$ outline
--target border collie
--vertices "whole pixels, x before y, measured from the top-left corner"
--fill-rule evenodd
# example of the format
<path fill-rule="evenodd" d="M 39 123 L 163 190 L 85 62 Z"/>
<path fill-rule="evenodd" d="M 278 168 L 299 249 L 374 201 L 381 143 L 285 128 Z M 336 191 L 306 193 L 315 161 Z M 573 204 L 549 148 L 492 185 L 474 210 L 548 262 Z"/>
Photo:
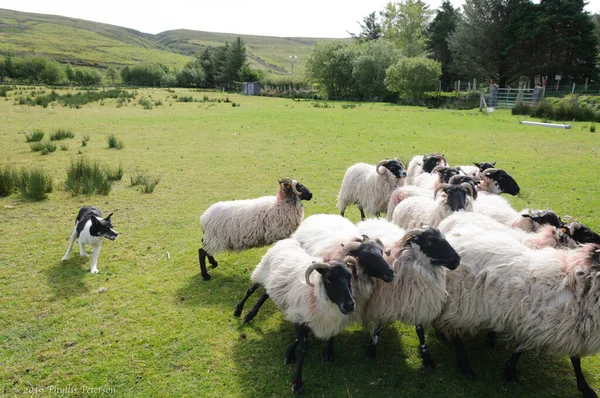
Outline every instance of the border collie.
<path fill-rule="evenodd" d="M 75 223 L 75 227 L 72 233 L 68 249 L 62 260 L 63 262 L 67 261 L 70 255 L 75 239 L 78 239 L 81 257 L 89 257 L 84 250 L 84 244 L 92 246 L 92 253 L 93 255 L 91 267 L 91 273 L 98 273 L 97 262 L 101 246 L 104 238 L 115 241 L 119 233 L 112 229 L 113 225 L 110 219 L 113 213 L 104 219 L 101 218 L 101 212 L 97 207 L 87 206 L 81 208 L 77 216 Z"/>

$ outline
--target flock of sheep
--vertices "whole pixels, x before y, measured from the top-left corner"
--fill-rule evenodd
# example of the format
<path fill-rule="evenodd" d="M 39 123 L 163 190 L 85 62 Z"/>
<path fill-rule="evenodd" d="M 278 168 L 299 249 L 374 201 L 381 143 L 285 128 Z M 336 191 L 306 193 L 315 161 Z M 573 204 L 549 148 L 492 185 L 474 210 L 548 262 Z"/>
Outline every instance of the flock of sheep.
<path fill-rule="evenodd" d="M 586 398 L 598 397 L 584 379 L 579 358 L 600 352 L 600 236 L 572 218 L 562 219 L 550 210 L 515 210 L 500 194 L 518 195 L 520 188 L 509 174 L 487 162 L 450 167 L 442 154 L 413 157 L 406 170 L 398 159 L 383 160 L 376 165 L 359 163 L 347 168 L 336 204 L 342 215 L 318 214 L 305 218 L 301 200 L 310 200 L 313 193 L 294 179 L 281 179 L 278 195 L 213 204 L 200 218 L 204 236 L 199 258 L 203 279 L 209 280 L 205 258 L 216 268 L 215 254 L 226 249 L 239 250 L 275 243 L 265 254 L 252 274 L 252 284 L 233 313 L 239 317 L 249 296 L 262 286 L 265 291 L 243 320 L 248 322 L 255 317 L 266 300 L 270 299 L 296 327 L 296 337 L 286 350 L 285 362 L 298 361 L 292 384 L 292 392 L 303 390 L 302 367 L 308 348 L 308 333 L 328 342 L 326 358 L 333 359 L 333 338 L 351 324 L 360 323 L 369 337 L 367 356 L 375 357 L 380 331 L 395 321 L 415 325 L 424 366 L 435 367 L 425 341 L 425 332 L 433 326 L 437 335 L 453 342 L 460 368 L 468 378 L 474 375 L 461 338 L 484 330 L 492 338 L 497 334 L 517 347 L 505 367 L 505 379 L 515 380 L 518 358 L 524 350 L 534 350 L 553 355 L 569 355 L 574 366 L 578 388 Z M 357 204 L 363 220 L 355 224 L 343 217 L 347 206 Z M 366 220 L 365 213 L 377 216 Z"/>

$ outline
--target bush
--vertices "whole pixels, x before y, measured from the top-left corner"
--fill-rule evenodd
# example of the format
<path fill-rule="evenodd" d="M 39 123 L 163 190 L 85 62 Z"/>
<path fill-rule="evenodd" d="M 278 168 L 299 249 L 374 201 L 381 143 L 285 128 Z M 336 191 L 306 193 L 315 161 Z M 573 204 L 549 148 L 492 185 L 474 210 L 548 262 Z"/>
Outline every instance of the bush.
<path fill-rule="evenodd" d="M 59 129 L 57 129 L 54 133 L 50 135 L 50 139 L 51 141 L 55 141 L 62 140 L 68 138 L 74 138 L 74 134 L 69 130 Z"/>
<path fill-rule="evenodd" d="M 112 182 L 109 178 L 106 171 L 108 167 L 102 167 L 97 161 L 91 162 L 83 157 L 76 160 L 72 160 L 67 169 L 67 178 L 65 182 L 65 189 L 70 192 L 74 196 L 81 194 L 90 195 L 96 193 L 106 195 L 109 193 L 112 187 Z"/>
<path fill-rule="evenodd" d="M 51 193 L 53 189 L 53 184 L 52 177 L 40 169 L 29 170 L 23 169 L 19 174 L 17 182 L 17 188 L 23 197 L 29 200 L 42 200 L 46 198 L 48 193 Z"/>
<path fill-rule="evenodd" d="M 81 146 L 83 147 L 87 146 L 87 142 L 91 139 L 90 138 L 89 134 L 84 134 L 83 136 L 82 134 Z"/>
<path fill-rule="evenodd" d="M 194 101 L 193 96 L 180 96 L 177 98 L 177 102 L 192 102 Z"/>
<path fill-rule="evenodd" d="M 34 130 L 34 131 L 30 133 L 26 133 L 26 142 L 38 142 L 42 140 L 44 135 L 44 132 L 41 130 Z"/>
<path fill-rule="evenodd" d="M 386 72 L 385 83 L 387 89 L 391 92 L 398 93 L 405 99 L 413 99 L 417 100 L 425 97 L 425 93 L 434 89 L 441 75 L 441 63 L 424 57 L 415 57 L 413 58 L 402 58 L 395 64 L 389 67 Z"/>
<path fill-rule="evenodd" d="M 11 165 L 5 165 L 0 168 L 0 197 L 8 196 L 16 189 L 17 185 L 18 177 L 18 173 L 15 167 Z"/>
<path fill-rule="evenodd" d="M 122 149 L 124 148 L 124 144 L 122 140 L 118 139 L 114 134 L 110 134 L 108 137 L 108 148 L 111 149 Z"/>

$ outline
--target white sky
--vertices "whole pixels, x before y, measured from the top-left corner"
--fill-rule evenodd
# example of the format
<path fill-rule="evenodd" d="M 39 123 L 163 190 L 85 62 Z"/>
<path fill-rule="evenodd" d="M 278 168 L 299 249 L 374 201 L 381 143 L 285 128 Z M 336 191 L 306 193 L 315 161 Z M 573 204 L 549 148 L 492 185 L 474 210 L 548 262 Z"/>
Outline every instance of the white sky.
<path fill-rule="evenodd" d="M 214 32 L 284 37 L 315 37 L 336 38 L 349 37 L 347 32 L 360 33 L 359 21 L 372 12 L 383 10 L 389 0 L 305 0 L 292 2 L 284 0 L 179 0 L 164 1 L 116 0 L 93 1 L 85 0 L 0 0 L 0 8 L 21 11 L 65 16 L 106 23 L 154 34 L 168 30 L 185 29 Z M 586 10 L 593 13 L 600 13 L 600 0 L 589 0 Z M 433 11 L 441 5 L 442 0 L 425 0 Z M 465 0 L 450 0 L 455 7 L 460 7 Z"/>

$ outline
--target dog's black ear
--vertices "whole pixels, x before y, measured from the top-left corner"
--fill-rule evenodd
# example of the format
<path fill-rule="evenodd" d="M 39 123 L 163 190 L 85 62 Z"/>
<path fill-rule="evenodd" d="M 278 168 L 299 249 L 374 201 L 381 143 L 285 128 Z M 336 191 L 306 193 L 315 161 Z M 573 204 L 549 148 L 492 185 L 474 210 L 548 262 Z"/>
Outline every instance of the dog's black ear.
<path fill-rule="evenodd" d="M 111 221 L 110 219 L 111 217 L 114 213 L 115 212 L 111 213 L 103 220 L 110 221 Z"/>
<path fill-rule="evenodd" d="M 95 226 L 99 224 L 99 220 L 94 216 L 93 215 L 91 216 L 92 226 Z"/>

